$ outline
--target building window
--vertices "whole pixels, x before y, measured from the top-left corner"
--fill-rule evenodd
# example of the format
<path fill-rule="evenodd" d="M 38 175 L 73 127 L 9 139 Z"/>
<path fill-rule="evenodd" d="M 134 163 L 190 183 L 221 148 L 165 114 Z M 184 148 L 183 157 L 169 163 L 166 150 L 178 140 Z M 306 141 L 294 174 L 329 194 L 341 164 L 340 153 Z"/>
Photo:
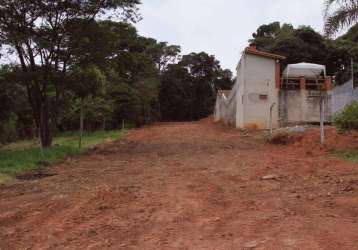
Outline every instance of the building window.
<path fill-rule="evenodd" d="M 260 94 L 259 97 L 260 100 L 267 101 L 268 99 L 268 95 L 266 95 Z"/>

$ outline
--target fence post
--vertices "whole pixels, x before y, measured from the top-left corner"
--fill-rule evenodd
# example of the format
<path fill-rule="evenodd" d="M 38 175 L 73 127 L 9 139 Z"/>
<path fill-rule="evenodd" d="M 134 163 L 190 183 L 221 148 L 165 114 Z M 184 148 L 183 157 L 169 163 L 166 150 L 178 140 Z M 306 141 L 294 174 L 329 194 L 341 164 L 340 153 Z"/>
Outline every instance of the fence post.
<path fill-rule="evenodd" d="M 270 109 L 270 117 L 269 121 L 270 131 L 271 136 L 273 133 L 272 118 L 272 114 L 274 106 L 275 108 L 276 103 L 272 103 L 274 104 L 271 104 Z"/>
<path fill-rule="evenodd" d="M 320 134 L 321 138 L 320 141 L 322 145 L 325 143 L 325 130 L 324 126 L 325 116 L 325 97 L 323 96 L 321 96 L 320 105 Z"/>
<path fill-rule="evenodd" d="M 351 98 L 351 102 L 355 101 L 354 100 L 354 87 L 355 89 L 354 82 L 354 61 L 352 57 L 351 60 L 351 69 L 352 85 L 352 89 Z"/>

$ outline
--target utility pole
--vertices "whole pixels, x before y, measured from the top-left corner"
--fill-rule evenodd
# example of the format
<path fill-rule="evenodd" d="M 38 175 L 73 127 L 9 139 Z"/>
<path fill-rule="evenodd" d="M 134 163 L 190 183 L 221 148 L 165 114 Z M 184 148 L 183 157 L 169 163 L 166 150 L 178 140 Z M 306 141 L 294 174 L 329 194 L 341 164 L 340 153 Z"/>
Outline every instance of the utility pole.
<path fill-rule="evenodd" d="M 354 60 L 355 59 L 351 58 L 351 70 L 352 84 L 352 88 L 354 91 Z"/>
<path fill-rule="evenodd" d="M 83 111 L 83 98 L 81 98 L 80 103 L 80 133 L 79 142 L 79 146 L 80 150 L 82 148 L 83 134 L 83 126 L 84 128 L 83 122 L 84 118 L 82 117 L 84 116 Z"/>
<path fill-rule="evenodd" d="M 354 80 L 354 61 L 352 56 L 351 61 L 351 71 L 352 87 L 351 98 L 351 102 L 355 101 L 354 100 L 354 87 L 355 89 Z"/>

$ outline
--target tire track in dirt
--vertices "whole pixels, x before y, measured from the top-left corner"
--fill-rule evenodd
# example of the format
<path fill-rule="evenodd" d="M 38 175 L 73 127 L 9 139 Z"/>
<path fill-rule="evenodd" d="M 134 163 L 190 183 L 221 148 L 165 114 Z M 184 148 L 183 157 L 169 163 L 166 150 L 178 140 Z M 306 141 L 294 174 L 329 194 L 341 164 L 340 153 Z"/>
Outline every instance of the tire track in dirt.
<path fill-rule="evenodd" d="M 87 155 L 72 159 L 50 168 L 48 172 L 55 175 L 41 180 L 21 182 L 0 186 L 0 249 L 201 249 L 225 250 L 232 249 L 358 249 L 357 237 L 358 233 L 358 171 L 357 166 L 330 157 L 323 151 L 307 154 L 303 153 L 302 145 L 275 146 L 263 143 L 256 133 L 244 134 L 237 130 L 205 120 L 191 123 L 164 123 L 132 131 L 126 140 L 102 146 Z M 265 175 L 277 175 L 275 179 L 261 180 Z"/>

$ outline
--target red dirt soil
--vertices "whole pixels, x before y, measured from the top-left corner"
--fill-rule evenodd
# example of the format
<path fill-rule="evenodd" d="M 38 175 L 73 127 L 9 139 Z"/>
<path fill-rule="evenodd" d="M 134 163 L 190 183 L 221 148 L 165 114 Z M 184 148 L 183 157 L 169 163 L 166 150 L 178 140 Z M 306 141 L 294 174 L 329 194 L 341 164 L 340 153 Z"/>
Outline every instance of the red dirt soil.
<path fill-rule="evenodd" d="M 125 140 L 103 146 L 86 155 L 69 160 L 48 169 L 48 178 L 31 181 L 22 181 L 0 186 L 0 249 L 152 249 L 193 249 L 197 250 L 256 249 L 308 249 L 347 250 L 358 249 L 358 165 L 334 158 L 329 152 L 333 147 L 320 147 L 317 143 L 319 136 L 316 130 L 308 131 L 304 138 L 292 145 L 284 146 L 266 144 L 254 133 L 248 134 L 205 120 L 191 123 L 166 123 L 132 131 Z M 333 128 L 328 130 L 328 142 L 336 146 L 358 145 L 358 137 L 338 135 Z M 264 180 L 262 176 L 273 175 Z"/>

